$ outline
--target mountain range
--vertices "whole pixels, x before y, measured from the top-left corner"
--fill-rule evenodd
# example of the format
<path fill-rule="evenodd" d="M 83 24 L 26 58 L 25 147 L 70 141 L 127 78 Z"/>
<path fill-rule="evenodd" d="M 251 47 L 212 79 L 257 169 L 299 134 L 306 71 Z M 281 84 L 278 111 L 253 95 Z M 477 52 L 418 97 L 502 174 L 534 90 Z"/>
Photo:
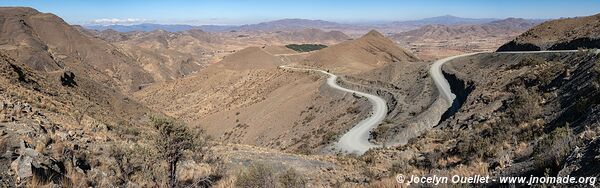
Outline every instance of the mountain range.
<path fill-rule="evenodd" d="M 471 24 L 445 25 L 439 24 L 425 25 L 418 29 L 404 32 L 392 35 L 391 37 L 400 41 L 407 42 L 411 42 L 428 39 L 449 39 L 469 37 L 479 36 L 480 37 L 489 37 L 503 35 L 517 35 L 538 24 L 542 23 L 535 20 L 528 20 L 520 18 L 508 18 L 501 20 L 496 20 L 479 24 Z"/>
<path fill-rule="evenodd" d="M 313 28 L 328 30 L 354 29 L 367 27 L 380 29 L 392 27 L 408 27 L 412 28 L 420 26 L 435 24 L 448 25 L 475 24 L 482 24 L 500 20 L 495 18 L 464 18 L 448 15 L 443 16 L 406 21 L 399 21 L 386 23 L 368 24 L 345 24 L 321 20 L 297 19 L 284 19 L 266 22 L 262 22 L 257 24 L 237 25 L 202 25 L 198 26 L 186 25 L 149 24 L 149 23 L 134 25 L 85 25 L 86 28 L 101 31 L 111 29 L 121 32 L 140 31 L 150 31 L 160 29 L 172 32 L 176 32 L 193 29 L 200 29 L 209 32 L 249 31 L 268 31 L 291 30 L 295 30 Z M 531 20 L 539 23 L 542 20 Z"/>

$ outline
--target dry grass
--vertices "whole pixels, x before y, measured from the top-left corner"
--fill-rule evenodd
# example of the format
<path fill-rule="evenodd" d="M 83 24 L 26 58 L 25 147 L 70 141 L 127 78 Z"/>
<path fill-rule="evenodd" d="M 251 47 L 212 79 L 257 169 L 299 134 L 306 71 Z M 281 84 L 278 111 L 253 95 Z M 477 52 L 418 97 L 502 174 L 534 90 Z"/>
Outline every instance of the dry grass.
<path fill-rule="evenodd" d="M 374 182 L 367 186 L 369 188 L 403 188 L 408 187 L 404 184 L 399 184 L 394 177 L 389 177 L 391 178 L 386 178 L 379 181 Z"/>
<path fill-rule="evenodd" d="M 88 181 L 85 175 L 76 171 L 73 167 L 72 167 L 67 170 L 66 178 L 63 178 L 61 183 L 63 186 L 64 187 L 88 187 Z"/>
<path fill-rule="evenodd" d="M 226 178 L 222 179 L 219 181 L 217 183 L 214 187 L 217 188 L 228 188 L 235 187 L 236 181 L 237 181 L 237 177 L 235 176 L 227 176 Z"/>
<path fill-rule="evenodd" d="M 36 176 L 33 176 L 31 180 L 26 184 L 26 187 L 31 188 L 49 188 L 53 187 L 46 181 Z"/>
<path fill-rule="evenodd" d="M 9 148 L 10 146 L 9 145 L 10 143 L 8 138 L 6 137 L 0 137 L 0 151 L 2 154 L 6 153 L 6 152 Z"/>

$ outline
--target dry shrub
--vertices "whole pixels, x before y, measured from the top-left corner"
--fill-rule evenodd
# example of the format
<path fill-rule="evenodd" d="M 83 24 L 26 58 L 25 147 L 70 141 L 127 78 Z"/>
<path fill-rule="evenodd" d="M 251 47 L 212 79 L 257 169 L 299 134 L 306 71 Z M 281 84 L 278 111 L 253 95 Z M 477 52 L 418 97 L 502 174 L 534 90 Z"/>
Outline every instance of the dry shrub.
<path fill-rule="evenodd" d="M 518 87 L 515 92 L 516 94 L 514 100 L 510 106 L 510 112 L 513 116 L 515 122 L 526 122 L 537 117 L 542 112 L 542 108 L 540 104 L 541 99 L 539 94 L 535 93 L 531 93 L 522 87 Z"/>
<path fill-rule="evenodd" d="M 263 163 L 256 162 L 252 164 L 245 170 L 241 171 L 237 177 L 235 185 L 239 187 L 250 188 L 272 188 L 276 187 L 274 169 L 270 166 Z"/>
<path fill-rule="evenodd" d="M 62 178 L 61 185 L 64 187 L 87 187 L 89 186 L 89 182 L 85 175 L 76 171 L 73 167 L 71 167 L 67 169 L 67 173 L 65 178 Z"/>
<path fill-rule="evenodd" d="M 292 168 L 290 168 L 280 175 L 279 180 L 279 181 L 283 187 L 292 188 L 302 188 L 306 186 L 306 180 Z"/>
<path fill-rule="evenodd" d="M 563 162 L 566 157 L 572 150 L 574 146 L 576 141 L 571 130 L 568 126 L 560 127 L 556 129 L 549 134 L 543 136 L 541 140 L 538 141 L 534 149 L 534 160 L 537 170 L 541 173 L 542 171 L 546 172 L 555 173 L 560 170 Z"/>

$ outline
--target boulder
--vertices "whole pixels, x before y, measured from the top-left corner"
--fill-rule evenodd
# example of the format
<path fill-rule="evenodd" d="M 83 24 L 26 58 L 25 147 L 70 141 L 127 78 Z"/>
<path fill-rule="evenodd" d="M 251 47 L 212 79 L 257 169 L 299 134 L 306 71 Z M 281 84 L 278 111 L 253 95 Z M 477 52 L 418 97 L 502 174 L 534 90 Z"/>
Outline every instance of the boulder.
<path fill-rule="evenodd" d="M 15 160 L 11 163 L 11 169 L 15 174 L 17 178 L 17 182 L 19 182 L 25 179 L 26 178 L 33 176 L 32 166 L 33 158 L 29 156 L 25 155 L 21 155 Z"/>

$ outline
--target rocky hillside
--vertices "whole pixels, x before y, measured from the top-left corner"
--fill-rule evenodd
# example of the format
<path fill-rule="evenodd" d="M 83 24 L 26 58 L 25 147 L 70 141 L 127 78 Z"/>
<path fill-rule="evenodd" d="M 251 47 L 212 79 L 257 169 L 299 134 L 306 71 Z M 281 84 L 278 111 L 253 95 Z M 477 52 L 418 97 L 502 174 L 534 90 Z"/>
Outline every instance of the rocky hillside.
<path fill-rule="evenodd" d="M 404 145 L 395 148 L 379 149 L 368 152 L 362 158 L 375 161 L 385 169 L 391 179 L 380 179 L 381 183 L 394 181 L 394 174 L 429 175 L 433 170 L 438 176 L 453 175 L 473 176 L 472 175 L 541 177 L 546 176 L 596 177 L 600 175 L 596 169 L 598 165 L 597 155 L 599 150 L 598 144 L 600 125 L 598 121 L 600 102 L 600 56 L 597 52 L 530 54 L 482 54 L 453 60 L 444 66 L 443 70 L 453 90 L 463 102 L 456 113 L 447 115 L 438 125 L 424 134 L 410 140 Z M 398 127 L 407 126 L 400 121 L 395 121 Z M 498 186 L 493 183 L 485 186 Z M 393 132 L 398 129 L 386 129 Z M 423 186 L 434 186 L 432 183 Z"/>
<path fill-rule="evenodd" d="M 598 171 L 593 169 L 597 166 L 597 160 L 588 158 L 598 150 L 596 142 L 600 137 L 597 133 L 600 129 L 597 119 L 599 115 L 600 77 L 600 56 L 593 52 L 574 53 L 522 54 L 483 54 L 452 61 L 443 68 L 453 88 L 453 92 L 466 94 L 463 105 L 457 112 L 441 122 L 439 126 L 421 137 L 412 140 L 401 150 L 414 151 L 410 148 L 423 148 L 418 151 L 424 157 L 411 164 L 413 169 L 445 169 L 449 172 L 459 170 L 459 166 L 476 169 L 486 169 L 482 173 L 494 176 L 542 176 L 546 175 L 599 176 Z"/>
<path fill-rule="evenodd" d="M 391 62 L 419 61 L 419 59 L 406 50 L 399 47 L 391 41 L 378 32 L 373 30 L 362 37 L 354 40 L 348 41 L 322 49 L 308 56 L 302 63 L 304 65 L 325 68 L 347 73 L 364 71 L 373 69 L 384 65 Z"/>
<path fill-rule="evenodd" d="M 574 50 L 580 48 L 596 48 L 600 47 L 600 21 L 600 14 L 591 16 L 560 19 L 545 22 L 533 28 L 522 34 L 515 39 L 500 47 L 497 51 L 526 51 L 549 50 Z"/>
<path fill-rule="evenodd" d="M 149 147 L 151 140 L 138 137 L 140 133 L 153 134 L 153 129 L 147 128 L 150 116 L 160 116 L 160 114 L 142 106 L 118 92 L 84 76 L 80 76 L 71 72 L 49 73 L 35 71 L 22 63 L 7 56 L 0 52 L 0 147 L 3 154 L 0 158 L 0 186 L 6 187 L 23 186 L 35 187 L 48 184 L 79 187 L 84 186 L 111 186 L 129 181 L 109 175 L 105 172 L 126 173 L 121 168 L 123 164 L 116 159 L 115 150 L 127 150 L 136 142 L 142 147 Z"/>
<path fill-rule="evenodd" d="M 47 72 L 58 72 L 68 70 L 79 76 L 84 75 L 108 87 L 118 88 L 123 91 L 135 90 L 140 85 L 149 83 L 153 81 L 149 74 L 142 69 L 134 60 L 130 58 L 117 48 L 102 40 L 89 37 L 66 23 L 60 18 L 52 14 L 42 13 L 30 8 L 0 8 L 0 22 L 3 28 L 0 34 L 0 48 L 6 54 L 20 63 L 24 63 L 33 70 Z"/>

